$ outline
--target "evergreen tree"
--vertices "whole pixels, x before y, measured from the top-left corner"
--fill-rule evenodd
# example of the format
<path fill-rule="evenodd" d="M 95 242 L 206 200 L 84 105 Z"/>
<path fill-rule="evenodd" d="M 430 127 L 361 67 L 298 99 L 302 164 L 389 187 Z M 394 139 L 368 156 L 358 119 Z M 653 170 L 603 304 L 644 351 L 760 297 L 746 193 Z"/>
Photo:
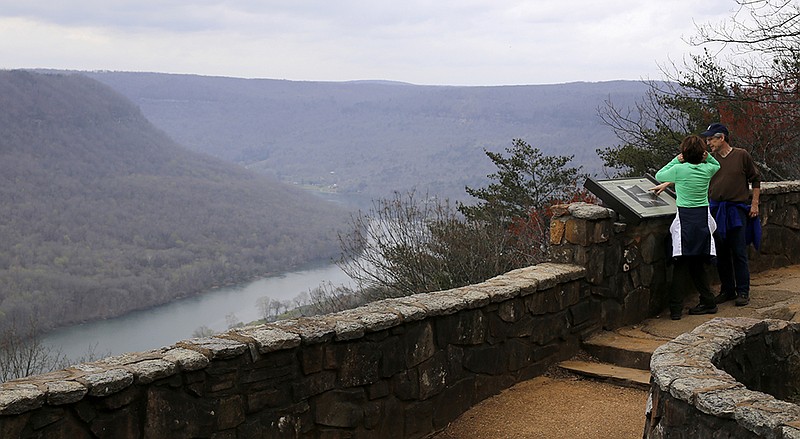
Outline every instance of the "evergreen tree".
<path fill-rule="evenodd" d="M 484 151 L 498 169 L 487 177 L 494 181 L 484 188 L 474 188 L 466 187 L 466 193 L 479 200 L 475 205 L 459 204 L 458 208 L 468 219 L 477 221 L 496 220 L 509 226 L 516 219 L 529 217 L 532 210 L 541 210 L 556 201 L 570 199 L 579 191 L 577 187 L 578 181 L 585 177 L 580 167 L 575 168 L 566 166 L 575 156 L 546 156 L 537 148 L 533 147 L 521 139 L 514 139 L 511 147 L 506 149 L 507 156 L 495 152 Z"/>

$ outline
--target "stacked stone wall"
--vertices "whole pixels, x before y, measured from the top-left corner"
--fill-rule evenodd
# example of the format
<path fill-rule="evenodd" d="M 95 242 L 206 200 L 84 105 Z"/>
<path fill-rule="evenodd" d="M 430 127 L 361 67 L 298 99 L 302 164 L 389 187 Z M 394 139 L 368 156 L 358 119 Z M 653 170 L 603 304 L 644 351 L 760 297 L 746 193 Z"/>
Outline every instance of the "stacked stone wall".
<path fill-rule="evenodd" d="M 666 304 L 668 280 L 671 271 L 668 244 L 669 228 L 672 218 L 659 218 L 643 221 L 635 225 L 618 222 L 616 212 L 586 202 L 556 207 L 551 223 L 551 261 L 578 265 L 586 268 L 586 281 L 599 304 L 604 328 L 611 329 L 638 322 L 660 311 Z"/>
<path fill-rule="evenodd" d="M 751 271 L 756 272 L 791 265 L 800 264 L 800 213 L 800 181 L 791 181 L 789 182 L 775 182 L 762 183 L 761 198 L 759 205 L 763 236 L 761 248 L 757 251 L 750 247 Z"/>
<path fill-rule="evenodd" d="M 405 438 L 423 437 L 443 427 L 474 404 L 522 380 L 540 375 L 551 365 L 576 353 L 581 340 L 600 325 L 600 314 L 583 280 L 584 268 L 560 264 L 543 264 L 507 273 L 483 283 L 462 288 L 376 302 L 354 310 L 233 330 L 216 336 L 182 341 L 168 348 L 113 357 L 45 375 L 4 383 L 0 389 L 0 437 L 7 438 L 243 438 L 350 437 Z"/>
<path fill-rule="evenodd" d="M 716 318 L 660 347 L 654 352 L 651 363 L 652 383 L 646 411 L 645 439 L 680 438 L 733 438 L 738 439 L 757 438 L 800 439 L 800 408 L 792 400 L 797 389 L 797 367 L 800 355 L 799 331 L 800 324 L 777 320 L 757 320 L 745 318 Z"/>

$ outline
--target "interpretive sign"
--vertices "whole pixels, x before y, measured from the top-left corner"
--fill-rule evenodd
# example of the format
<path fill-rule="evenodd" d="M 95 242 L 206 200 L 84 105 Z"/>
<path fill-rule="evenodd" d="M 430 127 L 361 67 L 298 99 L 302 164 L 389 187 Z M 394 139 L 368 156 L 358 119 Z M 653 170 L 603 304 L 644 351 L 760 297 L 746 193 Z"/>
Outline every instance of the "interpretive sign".
<path fill-rule="evenodd" d="M 643 177 L 623 178 L 599 180 L 589 177 L 583 186 L 594 194 L 610 208 L 614 210 L 630 223 L 638 223 L 643 219 L 675 215 L 677 209 L 674 191 L 667 190 L 658 195 L 649 189 L 660 183 L 654 177 L 647 175 Z"/>

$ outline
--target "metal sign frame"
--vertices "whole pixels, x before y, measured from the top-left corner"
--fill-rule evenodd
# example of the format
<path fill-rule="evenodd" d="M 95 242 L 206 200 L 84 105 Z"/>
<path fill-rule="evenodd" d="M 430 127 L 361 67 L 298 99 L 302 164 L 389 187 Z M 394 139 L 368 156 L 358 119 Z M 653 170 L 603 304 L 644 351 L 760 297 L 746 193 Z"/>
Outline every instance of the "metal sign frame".
<path fill-rule="evenodd" d="M 622 178 L 599 180 L 589 177 L 583 186 L 604 202 L 606 206 L 614 210 L 628 222 L 636 224 L 645 219 L 672 216 L 677 212 L 675 193 L 669 189 L 658 195 L 648 189 L 661 183 L 649 174 L 642 177 Z"/>

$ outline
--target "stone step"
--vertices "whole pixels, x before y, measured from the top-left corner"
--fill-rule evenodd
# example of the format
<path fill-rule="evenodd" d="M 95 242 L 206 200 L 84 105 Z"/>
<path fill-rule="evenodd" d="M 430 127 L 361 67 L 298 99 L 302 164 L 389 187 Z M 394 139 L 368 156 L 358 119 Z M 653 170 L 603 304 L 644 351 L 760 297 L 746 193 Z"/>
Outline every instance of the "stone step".
<path fill-rule="evenodd" d="M 617 366 L 605 363 L 590 362 L 574 360 L 559 362 L 559 366 L 563 369 L 576 374 L 593 378 L 612 383 L 618 385 L 646 390 L 650 389 L 650 372 L 638 369 Z"/>
<path fill-rule="evenodd" d="M 601 361 L 623 367 L 649 371 L 650 358 L 655 349 L 669 340 L 651 337 L 643 335 L 639 336 L 617 332 L 601 331 L 593 335 L 583 342 L 583 349 L 594 357 Z"/>

